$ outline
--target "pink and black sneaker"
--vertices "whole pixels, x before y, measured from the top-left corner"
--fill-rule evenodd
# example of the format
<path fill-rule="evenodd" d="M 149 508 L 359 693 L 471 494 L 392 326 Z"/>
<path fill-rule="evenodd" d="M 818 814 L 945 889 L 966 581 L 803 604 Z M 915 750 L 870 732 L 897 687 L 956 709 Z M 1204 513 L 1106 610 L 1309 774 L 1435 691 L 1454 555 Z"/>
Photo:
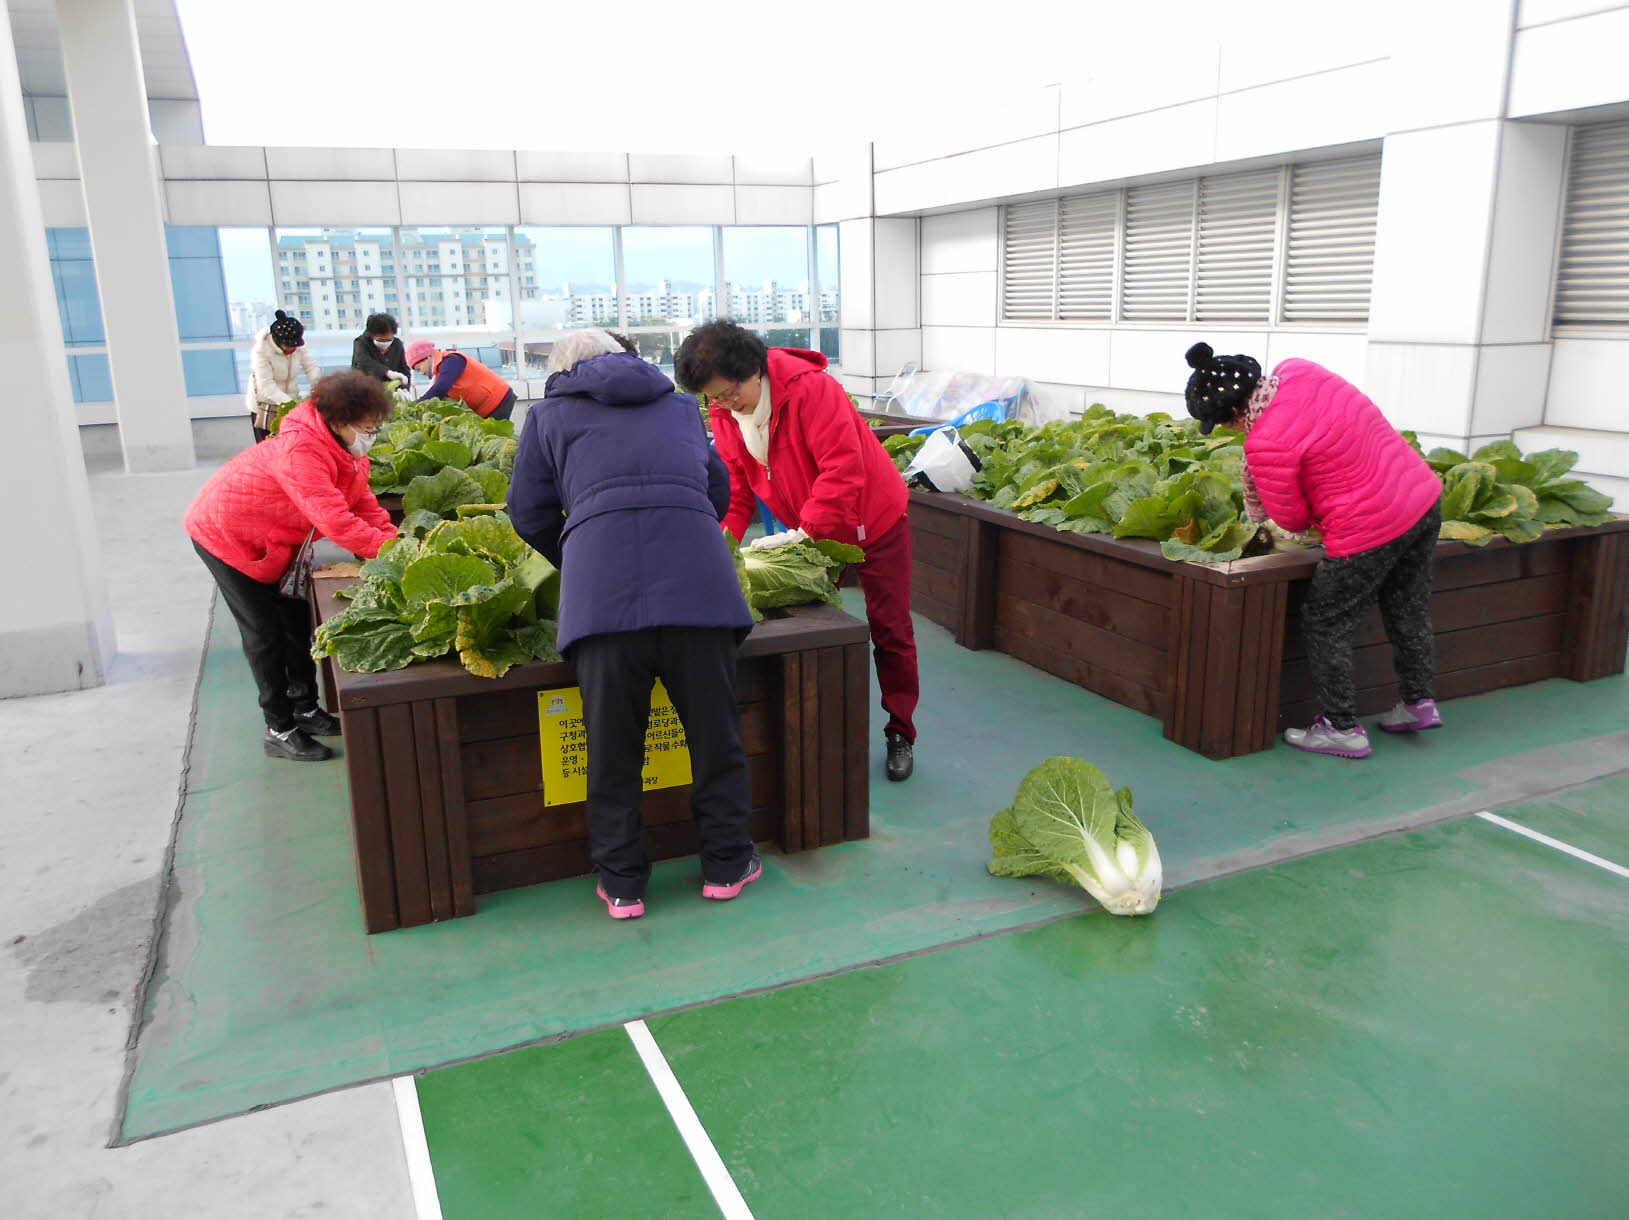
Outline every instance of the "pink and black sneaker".
<path fill-rule="evenodd" d="M 733 883 L 721 884 L 704 881 L 702 896 L 707 899 L 726 901 L 736 898 L 745 887 L 762 876 L 762 869 L 760 857 L 754 852 L 748 860 L 741 878 Z"/>
<path fill-rule="evenodd" d="M 604 890 L 602 885 L 596 885 L 596 894 L 605 903 L 609 916 L 616 920 L 624 920 L 640 918 L 645 914 L 645 906 L 643 898 L 611 898 Z"/>
<path fill-rule="evenodd" d="M 1392 733 L 1412 733 L 1441 727 L 1443 723 L 1434 699 L 1426 698 L 1413 703 L 1400 702 L 1390 711 L 1380 718 L 1378 724 L 1382 730 Z"/>
<path fill-rule="evenodd" d="M 1355 725 L 1350 729 L 1338 729 L 1325 716 L 1319 715 L 1308 729 L 1285 729 L 1284 738 L 1287 743 L 1296 748 L 1312 752 L 1354 759 L 1370 756 L 1371 748 L 1367 734 L 1362 725 Z"/>

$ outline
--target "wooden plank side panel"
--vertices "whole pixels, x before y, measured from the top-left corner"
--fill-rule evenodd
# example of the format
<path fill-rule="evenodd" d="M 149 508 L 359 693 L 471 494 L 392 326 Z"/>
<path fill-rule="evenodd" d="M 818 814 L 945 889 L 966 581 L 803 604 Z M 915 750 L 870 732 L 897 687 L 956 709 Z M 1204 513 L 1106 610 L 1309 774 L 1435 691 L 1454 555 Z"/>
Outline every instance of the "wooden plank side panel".
<path fill-rule="evenodd" d="M 781 734 L 783 794 L 782 803 L 782 821 L 779 837 L 783 852 L 803 851 L 804 801 L 804 784 L 802 742 L 804 727 L 802 712 L 802 653 L 787 653 L 781 659 L 783 679 Z"/>
<path fill-rule="evenodd" d="M 1548 652 L 1440 674 L 1436 680 L 1437 698 L 1447 700 L 1523 685 L 1562 676 L 1562 653 Z M 1394 706 L 1399 697 L 1398 685 L 1393 681 L 1384 684 L 1360 687 L 1358 691 L 1358 715 L 1365 716 L 1379 714 Z M 1281 703 L 1278 726 L 1280 730 L 1293 726 L 1304 727 L 1320 712 L 1319 700 L 1314 696 Z"/>
<path fill-rule="evenodd" d="M 1171 611 L 1167 606 L 1139 599 L 1110 584 L 1090 584 L 1016 560 L 1009 554 L 1002 554 L 995 571 L 995 592 L 1028 601 L 1126 638 L 1165 651 L 1169 646 L 1169 618 Z"/>
<path fill-rule="evenodd" d="M 846 774 L 845 695 L 844 648 L 822 648 L 818 655 L 818 746 L 822 787 L 818 824 L 817 846 L 826 846 L 842 842 L 845 836 L 845 808 L 848 791 Z"/>
<path fill-rule="evenodd" d="M 1204 697 L 1200 713 L 1200 752 L 1213 759 L 1229 757 L 1234 753 L 1234 735 L 1239 723 L 1240 677 L 1240 647 L 1245 625 L 1243 588 L 1208 587 L 1210 624 L 1204 661 Z"/>
<path fill-rule="evenodd" d="M 379 708 L 379 731 L 389 813 L 391 848 L 395 870 L 397 905 L 402 927 L 432 922 L 422 805 L 420 799 L 411 704 L 397 704 Z"/>
<path fill-rule="evenodd" d="M 365 930 L 371 934 L 402 926 L 397 906 L 384 767 L 376 709 L 346 710 L 342 715 L 345 757 L 351 801 L 354 855 Z"/>
<path fill-rule="evenodd" d="M 550 845 L 587 837 L 586 805 L 544 806 L 538 794 L 522 793 L 473 802 L 467 806 L 468 834 L 472 856 L 479 858 Z M 692 788 L 686 786 L 645 793 L 640 809 L 646 826 L 664 825 L 692 819 Z M 754 808 L 778 807 L 783 781 L 778 760 L 771 755 L 749 760 L 750 799 Z"/>
<path fill-rule="evenodd" d="M 1025 663 L 1145 714 L 1166 720 L 1171 692 L 1149 688 L 1108 670 L 1103 669 L 1027 635 L 1010 631 L 998 623 L 995 634 L 995 648 Z"/>
<path fill-rule="evenodd" d="M 467 807 L 465 800 L 459 717 L 460 701 L 453 698 L 441 698 L 434 701 L 437 735 L 442 763 L 443 807 L 447 844 L 453 916 L 467 916 L 475 913 Z"/>
<path fill-rule="evenodd" d="M 826 785 L 839 777 L 828 777 L 821 764 L 822 754 L 819 685 L 820 675 L 818 651 L 812 649 L 801 654 L 800 677 L 800 722 L 804 731 L 797 745 L 801 752 L 801 764 L 803 776 L 803 799 L 801 833 L 802 850 L 812 849 L 820 844 L 821 805 Z"/>
<path fill-rule="evenodd" d="M 871 769 L 869 749 L 872 738 L 870 732 L 870 660 L 865 645 L 854 644 L 843 648 L 844 690 L 844 753 L 843 770 L 845 785 L 843 839 L 852 840 L 869 838 L 869 792 Z"/>
<path fill-rule="evenodd" d="M 1568 594 L 1567 642 L 1564 648 L 1564 675 L 1578 681 L 1588 681 L 1624 671 L 1626 646 L 1629 642 L 1629 535 L 1619 533 L 1574 540 L 1574 567 Z"/>
<path fill-rule="evenodd" d="M 997 526 L 969 518 L 961 609 L 962 634 L 957 641 L 961 646 L 975 651 L 989 649 L 993 642 L 999 551 Z"/>
<path fill-rule="evenodd" d="M 437 732 L 435 701 L 422 701 L 404 706 L 411 708 L 414 746 L 418 766 L 420 807 L 422 814 L 428 895 L 433 920 L 440 921 L 454 917 L 451 872 L 443 797 L 444 788 L 439 736 Z"/>
<path fill-rule="evenodd" d="M 914 536 L 936 535 L 951 539 L 960 538 L 962 515 L 934 505 L 921 502 L 913 499 L 909 505 L 908 518 Z"/>
<path fill-rule="evenodd" d="M 475 889 L 478 894 L 585 876 L 591 872 L 590 851 L 586 838 L 562 843 L 480 858 L 475 861 Z M 652 829 L 646 836 L 651 860 L 662 860 L 697 854 L 699 850 L 699 835 L 693 823 L 680 823 Z M 772 809 L 754 810 L 749 821 L 749 832 L 758 843 L 774 841 L 779 830 L 779 817 Z M 585 895 L 593 892 L 590 887 L 585 889 Z"/>
<path fill-rule="evenodd" d="M 998 548 L 1003 558 L 1057 573 L 1070 580 L 1091 586 L 1115 588 L 1132 597 L 1158 605 L 1169 606 L 1173 604 L 1175 578 L 1170 574 L 1073 547 L 1061 540 L 1057 541 L 1009 530 L 999 530 Z"/>
<path fill-rule="evenodd" d="M 1106 671 L 1118 674 L 1138 684 L 1154 689 L 1162 688 L 1167 656 L 1163 650 L 1119 636 L 1113 632 L 1056 612 L 1029 601 L 998 593 L 996 600 L 995 627 L 1008 633 L 1030 637 Z"/>

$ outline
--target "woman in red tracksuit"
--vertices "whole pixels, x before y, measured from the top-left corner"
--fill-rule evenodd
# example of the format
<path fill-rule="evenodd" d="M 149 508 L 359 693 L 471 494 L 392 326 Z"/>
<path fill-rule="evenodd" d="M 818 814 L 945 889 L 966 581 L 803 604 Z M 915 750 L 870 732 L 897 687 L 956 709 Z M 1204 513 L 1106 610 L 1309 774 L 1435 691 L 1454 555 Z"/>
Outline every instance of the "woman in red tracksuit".
<path fill-rule="evenodd" d="M 340 722 L 318 706 L 315 666 L 310 654 L 311 619 L 307 603 L 278 591 L 282 579 L 311 530 L 364 558 L 372 558 L 397 532 L 370 489 L 368 449 L 392 406 L 381 382 L 362 372 L 344 371 L 319 380 L 310 399 L 288 413 L 276 436 L 237 455 L 210 478 L 187 511 L 184 527 L 238 625 L 267 726 L 263 743 L 266 755 L 298 761 L 322 761 L 333 753 L 314 737 L 338 735 Z"/>
<path fill-rule="evenodd" d="M 731 476 L 731 506 L 722 526 L 739 540 L 748 528 L 755 496 L 792 529 L 755 541 L 754 547 L 772 547 L 812 537 L 860 546 L 867 557 L 856 569 L 865 598 L 883 709 L 888 713 L 886 774 L 890 780 L 903 781 L 912 774 L 919 681 L 910 606 L 912 555 L 905 486 L 895 465 L 817 352 L 767 347 L 756 334 L 725 320 L 699 326 L 682 344 L 674 360 L 677 379 L 689 392 L 705 394 L 714 404 L 710 410 L 715 445 Z"/>

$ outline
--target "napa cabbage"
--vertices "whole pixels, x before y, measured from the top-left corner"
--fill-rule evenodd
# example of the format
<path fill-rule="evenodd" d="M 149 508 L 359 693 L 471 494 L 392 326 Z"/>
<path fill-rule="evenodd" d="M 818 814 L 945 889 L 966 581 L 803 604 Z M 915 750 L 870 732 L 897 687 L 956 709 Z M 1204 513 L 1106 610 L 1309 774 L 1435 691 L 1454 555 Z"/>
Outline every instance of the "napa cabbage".
<path fill-rule="evenodd" d="M 1079 758 L 1053 757 L 1031 770 L 1020 784 L 1012 805 L 995 815 L 988 830 L 993 852 L 987 866 L 992 875 L 1009 877 L 1044 876 L 1085 889 L 1109 914 L 1138 915 L 1154 912 L 1161 895 L 1162 864 L 1152 835 L 1133 812 L 1130 788 L 1114 789 L 1100 768 Z"/>

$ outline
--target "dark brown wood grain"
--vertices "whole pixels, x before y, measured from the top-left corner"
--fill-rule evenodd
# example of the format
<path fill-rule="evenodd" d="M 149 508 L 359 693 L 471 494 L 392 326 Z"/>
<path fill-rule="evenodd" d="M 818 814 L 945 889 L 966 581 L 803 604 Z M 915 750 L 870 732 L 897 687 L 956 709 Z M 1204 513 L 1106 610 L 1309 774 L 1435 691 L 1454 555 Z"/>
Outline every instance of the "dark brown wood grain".
<path fill-rule="evenodd" d="M 443 807 L 447 838 L 453 911 L 455 918 L 475 914 L 474 893 L 471 866 L 471 845 L 464 792 L 462 752 L 460 746 L 460 701 L 448 698 L 434 700 L 437 747 L 441 755 Z"/>
<path fill-rule="evenodd" d="M 871 668 L 867 649 L 863 645 L 851 644 L 843 648 L 844 693 L 843 698 L 844 734 L 844 805 L 843 838 L 849 840 L 863 839 L 869 836 L 869 810 L 870 746 Z"/>
<path fill-rule="evenodd" d="M 385 789 L 396 883 L 396 898 L 402 926 L 411 926 L 432 921 L 425 847 L 425 832 L 416 761 L 412 706 L 400 704 L 379 709 L 380 752 L 384 762 Z"/>
<path fill-rule="evenodd" d="M 402 926 L 397 906 L 383 759 L 376 709 L 360 709 L 343 713 L 344 754 L 351 797 L 354 858 L 365 928 L 370 934 Z"/>
<path fill-rule="evenodd" d="M 822 779 L 821 802 L 818 817 L 818 847 L 844 842 L 847 789 L 845 738 L 846 695 L 843 648 L 822 648 L 818 654 L 819 744 Z"/>
<path fill-rule="evenodd" d="M 420 790 L 419 797 L 422 814 L 428 893 L 433 921 L 449 919 L 454 915 L 449 851 L 444 804 L 443 770 L 436 724 L 435 702 L 422 701 L 410 705 Z"/>
<path fill-rule="evenodd" d="M 783 694 L 781 702 L 782 752 L 782 775 L 783 787 L 781 840 L 784 850 L 794 852 L 804 850 L 804 761 L 802 743 L 804 732 L 802 708 L 803 653 L 789 653 L 782 658 Z"/>

